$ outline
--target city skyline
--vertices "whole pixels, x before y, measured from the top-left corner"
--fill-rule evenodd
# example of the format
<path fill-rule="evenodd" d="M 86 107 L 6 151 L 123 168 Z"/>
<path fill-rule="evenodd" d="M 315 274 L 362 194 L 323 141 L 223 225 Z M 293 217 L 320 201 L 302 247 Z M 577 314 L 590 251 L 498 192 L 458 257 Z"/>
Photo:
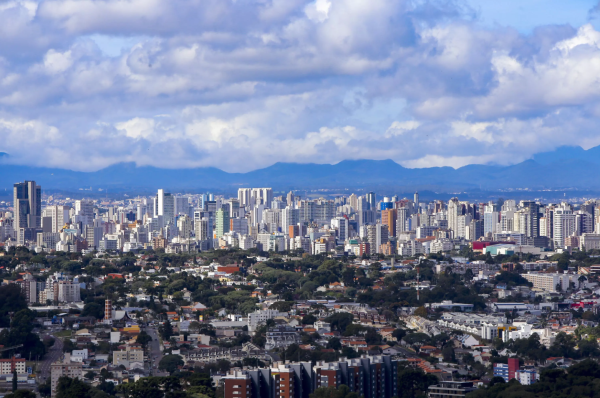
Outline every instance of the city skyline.
<path fill-rule="evenodd" d="M 281 162 L 334 164 L 347 159 L 391 159 L 405 167 L 462 166 L 469 164 L 515 164 L 565 144 L 589 148 L 600 145 L 597 118 L 600 91 L 596 80 L 600 38 L 597 15 L 598 7 L 595 1 L 546 2 L 543 7 L 536 1 L 494 3 L 482 0 L 442 2 L 378 0 L 374 2 L 315 0 L 206 1 L 181 4 L 165 1 L 16 1 L 5 2 L 0 10 L 0 50 L 3 54 L 0 66 L 0 151 L 9 153 L 8 163 L 93 171 L 124 161 L 164 168 L 216 167 L 229 172 L 246 172 Z"/>

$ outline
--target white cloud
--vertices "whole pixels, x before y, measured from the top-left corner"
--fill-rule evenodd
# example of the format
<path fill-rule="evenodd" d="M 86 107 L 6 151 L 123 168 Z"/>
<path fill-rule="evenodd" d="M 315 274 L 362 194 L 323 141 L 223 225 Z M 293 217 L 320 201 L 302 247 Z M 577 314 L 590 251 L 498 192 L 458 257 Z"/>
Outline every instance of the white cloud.
<path fill-rule="evenodd" d="M 600 112 L 600 33 L 588 24 L 577 29 L 549 26 L 525 36 L 510 28 L 484 28 L 464 15 L 463 9 L 452 2 L 390 0 L 357 1 L 353 0 L 193 0 L 185 2 L 162 0 L 47 0 L 42 2 L 11 0 L 0 5 L 0 137 L 14 161 L 79 169 L 99 168 L 121 160 L 166 167 L 214 166 L 242 172 L 279 161 L 333 163 L 350 158 L 392 159 L 409 166 L 448 165 L 455 167 L 474 162 L 512 163 L 562 144 L 599 145 L 597 118 Z"/>
<path fill-rule="evenodd" d="M 46 70 L 50 74 L 55 74 L 64 72 L 73 65 L 73 60 L 71 55 L 71 51 L 67 51 L 63 53 L 58 52 L 53 49 L 49 50 L 44 58 L 44 66 Z"/>

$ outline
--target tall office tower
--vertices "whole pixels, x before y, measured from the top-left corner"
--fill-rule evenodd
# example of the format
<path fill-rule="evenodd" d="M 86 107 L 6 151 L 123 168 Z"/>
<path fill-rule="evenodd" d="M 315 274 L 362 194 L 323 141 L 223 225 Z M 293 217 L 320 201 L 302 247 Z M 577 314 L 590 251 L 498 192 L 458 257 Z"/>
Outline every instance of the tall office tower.
<path fill-rule="evenodd" d="M 195 219 L 194 224 L 194 230 L 196 241 L 201 241 L 212 240 L 213 236 L 212 223 L 208 217 L 204 217 L 200 219 Z"/>
<path fill-rule="evenodd" d="M 399 234 L 399 233 L 404 232 L 408 230 L 406 224 L 410 214 L 409 209 L 406 207 L 401 207 L 395 210 L 397 210 L 396 231 L 396 236 L 400 235 Z"/>
<path fill-rule="evenodd" d="M 148 212 L 148 206 L 142 203 L 138 203 L 140 204 L 137 204 L 136 215 L 136 220 L 141 221 L 143 221 L 144 217 Z"/>
<path fill-rule="evenodd" d="M 175 211 L 175 204 L 174 197 L 170 193 L 166 193 L 163 189 L 159 189 L 157 196 L 154 201 L 154 216 L 162 216 L 164 221 L 165 225 L 169 223 L 174 221 Z"/>
<path fill-rule="evenodd" d="M 88 225 L 84 226 L 83 231 L 83 236 L 87 243 L 89 249 L 95 249 L 99 248 L 99 243 L 103 236 L 104 228 L 99 222 L 92 225 Z"/>
<path fill-rule="evenodd" d="M 479 239 L 479 238 L 483 236 L 483 221 L 481 220 L 471 220 L 467 229 L 466 230 L 466 234 L 465 238 L 471 241 L 475 241 Z"/>
<path fill-rule="evenodd" d="M 238 200 L 241 206 L 245 207 L 252 206 L 251 201 L 251 188 L 239 188 L 238 191 Z"/>
<path fill-rule="evenodd" d="M 184 239 L 188 239 L 190 238 L 192 233 L 193 227 L 192 219 L 187 215 L 183 214 L 185 215 L 180 215 L 177 220 L 177 224 L 179 237 Z"/>
<path fill-rule="evenodd" d="M 531 201 L 521 201 L 520 204 L 522 208 L 526 211 L 528 215 L 526 219 L 527 221 L 527 225 L 525 229 L 528 237 L 540 237 L 539 224 L 539 204 L 535 202 Z"/>
<path fill-rule="evenodd" d="M 251 207 L 262 204 L 266 208 L 270 208 L 271 204 L 273 200 L 273 193 L 272 188 L 238 188 L 238 199 L 241 206 L 246 207 L 250 206 Z"/>
<path fill-rule="evenodd" d="M 462 213 L 462 206 L 458 199 L 459 198 L 452 198 L 448 203 L 448 212 L 447 216 L 448 224 L 448 228 L 455 232 L 455 234 L 458 229 L 458 218 Z"/>
<path fill-rule="evenodd" d="M 547 234 L 548 228 L 547 224 L 548 220 L 546 217 L 540 217 L 540 221 L 539 219 L 540 225 L 540 236 L 544 237 L 548 237 Z"/>
<path fill-rule="evenodd" d="M 356 212 L 358 209 L 358 198 L 354 193 L 350 195 L 348 199 L 348 203 Z"/>
<path fill-rule="evenodd" d="M 222 237 L 225 233 L 229 232 L 230 225 L 230 221 L 229 212 L 225 209 L 222 208 L 216 211 L 216 238 Z"/>
<path fill-rule="evenodd" d="M 336 229 L 337 233 L 336 233 L 338 241 L 342 242 L 346 241 L 349 237 L 349 220 L 344 217 L 337 217 L 331 220 L 331 226 Z"/>
<path fill-rule="evenodd" d="M 362 210 L 358 212 L 358 222 L 359 226 L 367 225 L 370 224 L 374 224 L 376 219 L 376 215 L 375 211 L 369 210 Z"/>
<path fill-rule="evenodd" d="M 540 228 L 540 235 L 548 237 L 552 240 L 553 236 L 553 224 L 554 220 L 553 217 L 554 213 L 555 205 L 546 205 L 543 210 L 543 215 L 545 219 L 545 229 Z"/>
<path fill-rule="evenodd" d="M 565 238 L 572 235 L 576 229 L 576 216 L 574 215 L 572 210 L 563 204 L 561 207 L 554 210 L 553 235 L 553 241 L 556 248 L 561 248 L 565 246 Z"/>
<path fill-rule="evenodd" d="M 584 233 L 593 233 L 594 224 L 593 220 L 593 216 L 589 213 L 582 211 L 578 211 L 576 214 L 576 233 L 579 237 Z"/>
<path fill-rule="evenodd" d="M 46 206 L 43 211 L 43 217 L 44 219 L 48 218 L 51 219 L 51 232 L 56 233 L 60 232 L 65 224 L 69 222 L 69 213 L 70 207 L 66 206 Z"/>
<path fill-rule="evenodd" d="M 80 216 L 78 221 L 81 221 L 83 225 L 90 225 L 93 223 L 94 215 L 93 211 L 94 209 L 94 202 L 89 200 L 76 200 L 75 205 L 75 212 L 76 216 Z"/>
<path fill-rule="evenodd" d="M 174 207 L 174 215 L 178 215 L 182 214 L 189 215 L 190 211 L 190 206 L 189 199 L 188 197 L 180 196 L 175 196 L 173 197 Z"/>
<path fill-rule="evenodd" d="M 26 182 L 14 184 L 14 222 L 13 226 L 17 236 L 18 244 L 24 244 L 24 235 L 19 233 L 20 229 L 42 229 L 41 217 L 42 213 L 41 204 L 41 187 L 36 185 L 35 181 L 24 181 Z M 36 236 L 35 231 L 31 236 Z"/>
<path fill-rule="evenodd" d="M 376 211 L 376 197 L 375 193 L 371 192 L 370 192 L 366 194 L 366 199 L 369 205 L 369 209 L 367 210 L 371 210 Z"/>
<path fill-rule="evenodd" d="M 593 218 L 595 218 L 595 213 L 597 204 L 595 200 L 588 200 L 583 204 L 581 205 L 579 210 L 583 212 L 589 213 L 592 217 Z"/>
<path fill-rule="evenodd" d="M 498 219 L 499 219 L 498 213 L 496 209 L 496 205 L 490 202 L 489 204 L 485 206 L 484 215 L 484 234 L 492 233 L 492 234 L 497 232 Z"/>
<path fill-rule="evenodd" d="M 417 192 L 415 192 L 414 197 L 414 201 L 415 211 L 419 212 L 419 193 Z"/>
<path fill-rule="evenodd" d="M 372 224 L 367 225 L 363 226 L 360 228 L 363 229 L 363 237 L 366 238 L 366 242 L 369 243 L 369 254 L 373 254 L 377 253 L 376 247 L 377 235 L 377 229 L 376 225 Z"/>
<path fill-rule="evenodd" d="M 241 235 L 248 235 L 249 232 L 248 227 L 248 219 L 246 218 L 231 218 L 230 221 L 230 231 L 233 232 L 237 233 Z"/>
<path fill-rule="evenodd" d="M 469 227 L 472 220 L 472 216 L 471 214 L 468 214 L 464 215 L 458 216 L 457 229 L 454 233 L 454 237 L 462 238 L 466 238 L 469 232 L 467 231 Z"/>
<path fill-rule="evenodd" d="M 398 213 L 397 209 L 387 209 L 381 211 L 381 223 L 388 226 L 388 229 L 390 236 L 396 236 L 396 223 L 398 215 Z"/>
<path fill-rule="evenodd" d="M 281 210 L 281 216 L 282 230 L 284 234 L 289 234 L 289 227 L 297 225 L 300 221 L 300 209 L 294 209 L 292 205 L 288 205 L 286 208 Z"/>
<path fill-rule="evenodd" d="M 229 213 L 231 218 L 234 218 L 243 217 L 243 214 L 240 214 L 240 203 L 238 199 L 229 199 L 226 205 L 227 206 L 228 206 Z"/>
<path fill-rule="evenodd" d="M 500 216 L 501 230 L 503 232 L 515 231 L 514 226 L 514 216 L 516 209 L 517 211 L 515 200 L 508 200 L 504 202 L 501 208 Z"/>
<path fill-rule="evenodd" d="M 362 211 L 369 210 L 370 206 L 368 201 L 366 197 L 362 196 L 361 196 L 357 198 L 357 204 L 356 211 L 358 212 Z"/>
<path fill-rule="evenodd" d="M 294 191 L 290 191 L 287 195 L 286 200 L 287 205 L 293 207 L 294 205 L 295 200 L 295 196 L 293 192 Z"/>
<path fill-rule="evenodd" d="M 269 232 L 278 232 L 281 225 L 281 210 L 265 209 L 263 212 L 263 223 L 266 224 L 266 227 Z"/>
<path fill-rule="evenodd" d="M 376 224 L 375 227 L 375 231 L 376 235 L 375 240 L 375 249 L 376 253 L 381 253 L 381 245 L 386 244 L 389 240 L 389 233 L 388 226 L 386 225 L 380 224 Z"/>

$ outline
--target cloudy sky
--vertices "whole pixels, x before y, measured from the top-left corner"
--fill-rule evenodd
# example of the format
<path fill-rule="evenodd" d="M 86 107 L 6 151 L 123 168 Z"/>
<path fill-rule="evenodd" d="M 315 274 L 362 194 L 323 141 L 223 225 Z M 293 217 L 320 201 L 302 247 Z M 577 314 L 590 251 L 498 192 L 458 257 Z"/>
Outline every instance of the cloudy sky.
<path fill-rule="evenodd" d="M 279 161 L 333 163 L 346 159 L 392 159 L 406 167 L 461 166 L 473 163 L 512 164 L 561 145 L 579 145 L 587 149 L 600 143 L 600 7 L 596 1 L 578 0 L 153 0 L 0 0 L 0 150 L 10 154 L 10 162 L 91 171 L 122 161 L 168 168 L 214 166 L 229 171 L 250 171 Z"/>

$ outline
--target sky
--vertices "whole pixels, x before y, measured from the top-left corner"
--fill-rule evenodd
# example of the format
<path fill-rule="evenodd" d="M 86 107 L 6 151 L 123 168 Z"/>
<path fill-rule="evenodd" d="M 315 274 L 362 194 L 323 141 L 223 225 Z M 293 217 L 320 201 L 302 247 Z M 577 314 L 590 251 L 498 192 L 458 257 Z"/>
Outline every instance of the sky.
<path fill-rule="evenodd" d="M 600 6 L 597 1 L 577 0 L 169 0 L 0 0 L 0 151 L 10 154 L 9 163 L 90 171 L 124 161 L 167 168 L 215 167 L 231 172 L 246 172 L 279 162 L 334 163 L 348 159 L 391 159 L 406 167 L 463 166 L 469 164 L 514 164 L 563 145 L 578 145 L 586 149 L 600 145 Z"/>

